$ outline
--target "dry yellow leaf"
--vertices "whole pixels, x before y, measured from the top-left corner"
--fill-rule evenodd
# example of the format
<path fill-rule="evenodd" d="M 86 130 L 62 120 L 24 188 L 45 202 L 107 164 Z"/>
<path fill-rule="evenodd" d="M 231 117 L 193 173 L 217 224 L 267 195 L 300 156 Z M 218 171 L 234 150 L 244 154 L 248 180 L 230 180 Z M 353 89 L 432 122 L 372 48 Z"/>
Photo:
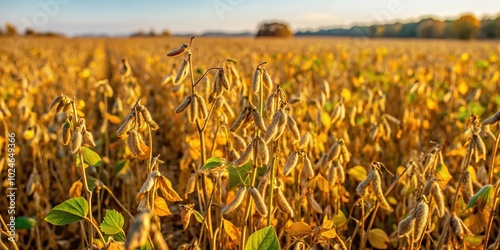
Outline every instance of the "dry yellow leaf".
<path fill-rule="evenodd" d="M 157 187 L 159 188 L 162 193 L 165 199 L 166 199 L 173 202 L 178 201 L 182 201 L 181 197 L 178 194 L 173 188 L 171 183 L 169 179 L 162 175 L 157 180 Z"/>
<path fill-rule="evenodd" d="M 239 229 L 231 222 L 227 220 L 223 219 L 224 232 L 231 240 L 238 243 L 241 236 Z"/>
<path fill-rule="evenodd" d="M 381 229 L 376 228 L 371 230 L 368 233 L 368 239 L 372 247 L 379 249 L 387 249 L 388 245 L 386 244 L 389 242 L 389 238 L 386 232 Z"/>
<path fill-rule="evenodd" d="M 286 229 L 286 232 L 290 234 L 293 237 L 303 237 L 308 235 L 312 233 L 312 231 L 311 227 L 307 224 L 303 222 L 296 222 Z"/>
<path fill-rule="evenodd" d="M 165 200 L 161 197 L 156 196 L 154 200 L 154 213 L 159 216 L 167 216 L 171 214 L 171 213 Z"/>
<path fill-rule="evenodd" d="M 71 186 L 69 192 L 69 197 L 72 198 L 76 197 L 80 197 L 82 193 L 83 183 L 79 180 L 77 181 L 75 181 Z"/>

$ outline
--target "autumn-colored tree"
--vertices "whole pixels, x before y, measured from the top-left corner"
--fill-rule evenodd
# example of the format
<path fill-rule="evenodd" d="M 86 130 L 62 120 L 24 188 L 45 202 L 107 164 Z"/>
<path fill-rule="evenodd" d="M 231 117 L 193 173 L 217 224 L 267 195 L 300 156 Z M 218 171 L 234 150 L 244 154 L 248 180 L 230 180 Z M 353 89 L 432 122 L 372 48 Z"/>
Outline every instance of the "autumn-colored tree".
<path fill-rule="evenodd" d="M 417 37 L 422 38 L 440 38 L 444 37 L 445 25 L 446 24 L 442 21 L 429 18 L 430 19 L 422 20 L 420 23 L 417 29 Z"/>
<path fill-rule="evenodd" d="M 18 35 L 17 34 L 17 30 L 14 25 L 10 24 L 12 23 L 7 23 L 5 27 L 6 30 L 6 34 L 10 36 Z"/>
<path fill-rule="evenodd" d="M 288 37 L 293 36 L 293 33 L 289 25 L 285 23 L 279 22 L 271 22 L 269 23 L 264 23 L 260 25 L 259 30 L 257 34 L 257 37 L 263 37 L 261 36 L 270 37 Z"/>
<path fill-rule="evenodd" d="M 459 19 L 455 20 L 452 24 L 452 33 L 453 37 L 466 40 L 474 38 L 480 29 L 481 23 L 474 15 L 470 14 L 462 15 Z"/>

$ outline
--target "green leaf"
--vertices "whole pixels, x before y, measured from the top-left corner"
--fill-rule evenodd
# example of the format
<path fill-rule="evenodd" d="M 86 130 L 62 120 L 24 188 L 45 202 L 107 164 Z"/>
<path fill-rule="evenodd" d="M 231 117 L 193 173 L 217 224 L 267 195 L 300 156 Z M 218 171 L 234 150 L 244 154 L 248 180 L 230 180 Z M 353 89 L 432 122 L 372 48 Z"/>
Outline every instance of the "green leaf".
<path fill-rule="evenodd" d="M 193 210 L 193 214 L 194 214 L 196 220 L 200 223 L 202 223 L 204 218 L 204 216 L 199 212 L 195 210 Z"/>
<path fill-rule="evenodd" d="M 126 240 L 126 238 L 122 232 L 121 232 L 119 233 L 118 233 L 114 235 L 109 235 L 105 234 L 104 237 L 105 241 L 108 242 L 109 242 L 109 238 L 111 237 L 113 238 L 115 242 L 125 242 Z"/>
<path fill-rule="evenodd" d="M 116 174 L 125 173 L 125 172 L 128 168 L 129 162 L 130 161 L 126 159 L 122 159 L 117 162 L 114 167 L 114 173 Z"/>
<path fill-rule="evenodd" d="M 102 163 L 101 157 L 95 152 L 89 148 L 85 147 L 81 147 L 85 169 L 86 168 L 89 166 L 100 166 Z M 80 166 L 80 158 L 78 157 L 76 157 L 76 164 L 79 168 Z"/>
<path fill-rule="evenodd" d="M 486 185 L 481 188 L 469 201 L 467 205 L 466 209 L 468 209 L 477 205 L 477 209 L 481 210 L 487 205 L 489 206 L 492 200 L 493 196 L 494 189 L 493 185 L 489 184 L 491 185 Z"/>
<path fill-rule="evenodd" d="M 20 216 L 15 218 L 15 228 L 18 229 L 30 229 L 34 226 L 36 225 L 37 221 L 35 218 L 33 218 L 25 216 Z"/>
<path fill-rule="evenodd" d="M 255 232 L 249 237 L 245 250 L 249 250 L 280 249 L 280 247 L 276 233 L 273 227 L 272 226 L 268 226 L 266 227 L 261 229 Z"/>
<path fill-rule="evenodd" d="M 60 204 L 56 206 L 49 212 L 45 218 L 45 222 L 46 221 L 54 225 L 60 226 L 80 221 L 87 216 L 88 210 L 88 204 L 86 200 L 82 197 L 76 197 L 67 200 Z"/>
<path fill-rule="evenodd" d="M 124 224 L 124 219 L 122 215 L 120 213 L 113 209 L 109 210 L 106 210 L 106 213 L 104 218 L 100 226 L 101 231 L 109 235 L 113 235 L 117 234 L 121 232 Z"/>
<path fill-rule="evenodd" d="M 152 248 L 150 244 L 149 243 L 148 241 L 146 244 L 146 245 L 143 246 L 138 249 L 143 250 L 152 250 Z"/>
<path fill-rule="evenodd" d="M 230 166 L 226 167 L 229 173 L 229 189 L 231 189 L 237 186 L 244 184 L 248 185 L 250 180 L 250 176 L 249 174 L 252 168 L 252 166 L 251 162 L 249 162 L 240 167 Z M 257 177 L 264 175 L 266 170 L 266 167 L 259 167 L 261 168 L 257 168 Z"/>
<path fill-rule="evenodd" d="M 213 170 L 223 165 L 224 164 L 224 160 L 222 158 L 218 157 L 212 157 L 208 159 L 207 159 L 204 166 L 201 167 L 202 172 L 203 171 L 206 171 Z"/>

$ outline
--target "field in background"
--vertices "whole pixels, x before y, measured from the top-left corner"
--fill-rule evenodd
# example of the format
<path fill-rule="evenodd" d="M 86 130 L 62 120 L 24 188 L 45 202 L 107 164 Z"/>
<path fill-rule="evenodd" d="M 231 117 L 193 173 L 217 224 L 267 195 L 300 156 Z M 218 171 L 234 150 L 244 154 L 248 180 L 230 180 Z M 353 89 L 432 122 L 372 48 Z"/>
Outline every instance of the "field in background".
<path fill-rule="evenodd" d="M 500 46 L 497 42 L 475 41 L 359 39 L 302 38 L 298 39 L 195 38 L 191 49 L 195 80 L 210 67 L 219 67 L 227 57 L 236 60 L 235 68 L 242 79 L 238 85 L 234 76 L 230 79 L 232 88 L 222 94 L 228 105 L 214 108 L 205 133 L 207 157 L 220 157 L 229 162 L 231 148 L 240 154 L 244 151 L 233 140 L 220 135 L 219 125 L 231 127 L 249 99 L 257 106 L 260 97 L 252 91 L 252 78 L 257 64 L 267 62 L 264 67 L 286 96 L 290 115 L 295 119 L 302 137 L 311 139 L 310 143 L 294 142 L 286 132 L 277 144 L 277 180 L 295 213 L 294 217 L 275 211 L 273 223 L 282 248 L 293 247 L 300 241 L 311 247 L 332 248 L 341 242 L 358 250 L 362 235 L 357 228 L 365 211 L 367 218 L 363 226 L 366 230 L 371 217 L 368 211 L 380 197 L 366 196 L 363 212 L 356 189 L 368 175 L 373 161 L 383 163 L 394 176 L 381 169 L 383 190 L 387 190 L 397 176 L 403 175 L 385 198 L 395 212 L 375 211 L 371 229 L 368 233 L 366 246 L 393 249 L 408 244 L 404 238 L 397 238 L 398 223 L 407 217 L 418 203 L 427 181 L 438 181 L 443 195 L 446 216 L 436 212 L 429 215 L 428 232 L 421 240 L 423 248 L 435 249 L 455 203 L 455 213 L 471 229 L 467 236 L 456 236 L 451 232 L 445 241 L 450 247 L 463 245 L 480 250 L 491 207 L 495 208 L 495 200 L 490 197 L 484 208 L 473 207 L 466 209 L 469 198 L 458 188 L 462 170 L 471 174 L 473 195 L 489 184 L 495 185 L 500 175 L 500 161 L 498 157 L 492 161 L 495 140 L 484 133 L 479 135 L 484 141 L 486 152 L 469 162 L 471 167 L 461 167 L 467 151 L 469 117 L 474 114 L 482 121 L 500 111 Z M 147 176 L 146 162 L 133 156 L 124 140 L 115 135 L 139 97 L 160 128 L 153 132 L 152 154 L 166 162 L 160 166 L 161 173 L 169 179 L 184 201 L 168 203 L 172 215 L 161 217 L 162 233 L 170 248 L 175 248 L 199 236 L 201 224 L 193 219 L 184 231 L 179 204 L 195 204 L 193 209 L 200 210 L 197 191 L 185 196 L 186 184 L 196 169 L 200 168 L 200 145 L 196 126 L 190 123 L 185 113 L 177 114 L 174 110 L 190 92 L 188 77 L 180 86 L 172 84 L 182 61 L 180 57 L 167 57 L 166 53 L 184 43 L 189 38 L 147 39 L 100 39 L 96 38 L 58 39 L 1 38 L 0 43 L 0 101 L 5 102 L 2 119 L 0 145 L 5 149 L 7 138 L 3 130 L 16 134 L 17 185 L 17 216 L 26 216 L 38 220 L 33 229 L 17 229 L 18 244 L 21 249 L 34 249 L 39 243 L 46 249 L 81 248 L 86 246 L 79 223 L 56 227 L 43 220 L 54 206 L 78 194 L 72 187 L 81 176 L 71 151 L 61 143 L 61 128 L 65 118 L 48 109 L 53 99 L 62 94 L 76 98 L 79 116 L 85 117 L 87 130 L 93 134 L 97 145 L 93 150 L 103 158 L 102 166 L 87 168 L 88 176 L 105 184 L 134 216 L 138 204 L 135 198 Z M 333 180 L 329 170 L 333 165 L 320 160 L 338 140 L 344 141 L 350 157 L 339 162 L 345 173 L 345 181 Z M 302 149 L 313 164 L 315 175 L 304 184 L 300 174 L 301 164 L 287 176 L 283 175 L 283 167 L 292 153 Z M 217 211 L 232 200 L 238 187 L 229 190 L 227 181 L 206 186 L 208 194 L 213 190 L 220 195 L 221 203 L 214 206 L 213 224 L 216 228 L 222 219 Z M 125 215 L 124 211 L 105 191 L 94 191 L 94 218 L 100 223 L 106 209 L 113 208 Z M 304 221 L 312 230 L 323 223 L 325 218 L 334 219 L 337 238 L 318 235 L 312 231 L 308 234 L 289 230 L 297 222 Z M 220 247 L 237 247 L 242 211 L 223 216 L 235 229 L 220 236 Z M 7 187 L 7 161 L 2 152 L 0 171 L 3 189 Z M 490 230 L 490 244 L 498 239 L 500 220 L 496 215 Z M 95 83 L 106 78 L 114 93 L 107 98 Z M 196 90 L 206 99 L 214 87 L 202 80 Z M 126 80 L 120 73 L 123 57 L 129 61 L 132 74 Z M 266 225 L 256 212 L 252 212 L 255 224 L 251 232 Z M 246 133 L 238 132 L 247 144 L 252 140 L 252 127 Z M 321 208 L 321 212 L 306 200 L 305 196 L 312 196 Z M 344 106 L 345 114 L 341 119 L 334 114 L 339 106 Z M 269 126 L 273 117 L 263 112 L 265 125 Z M 497 123 L 490 128 L 495 137 L 499 131 Z M 430 198 L 431 212 L 440 207 Z M 0 208 L 8 207 L 6 198 L 1 197 Z M 322 186 L 323 179 L 340 185 Z M 410 161 L 415 163 L 412 170 L 403 171 Z M 264 89 L 264 101 L 273 90 Z M 125 233 L 131 220 L 125 216 Z M 455 192 L 461 193 L 454 204 Z M 6 210 L 1 212 L 5 221 Z"/>

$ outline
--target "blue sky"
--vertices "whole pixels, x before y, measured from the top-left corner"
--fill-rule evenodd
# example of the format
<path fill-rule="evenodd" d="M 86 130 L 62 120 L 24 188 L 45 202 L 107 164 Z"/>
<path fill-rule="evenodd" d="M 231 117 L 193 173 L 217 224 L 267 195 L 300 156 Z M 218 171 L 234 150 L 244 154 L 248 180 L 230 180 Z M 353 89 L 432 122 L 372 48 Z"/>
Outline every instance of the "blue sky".
<path fill-rule="evenodd" d="M 454 18 L 463 13 L 472 13 L 479 17 L 486 15 L 496 15 L 500 13 L 500 0 L 351 0 L 267 0 L 182 0 L 178 1 L 164 0 L 37 0 L 0 0 L 0 26 L 9 21 L 21 30 L 29 26 L 41 31 L 51 30 L 71 35 L 87 33 L 127 34 L 139 30 L 149 31 L 151 29 L 158 31 L 166 29 L 174 33 L 213 31 L 255 31 L 259 23 L 265 20 L 276 19 L 288 22 L 294 30 L 318 29 L 324 27 L 348 27 L 354 24 L 385 23 L 401 20 L 405 21 L 431 15 L 442 18 Z"/>

